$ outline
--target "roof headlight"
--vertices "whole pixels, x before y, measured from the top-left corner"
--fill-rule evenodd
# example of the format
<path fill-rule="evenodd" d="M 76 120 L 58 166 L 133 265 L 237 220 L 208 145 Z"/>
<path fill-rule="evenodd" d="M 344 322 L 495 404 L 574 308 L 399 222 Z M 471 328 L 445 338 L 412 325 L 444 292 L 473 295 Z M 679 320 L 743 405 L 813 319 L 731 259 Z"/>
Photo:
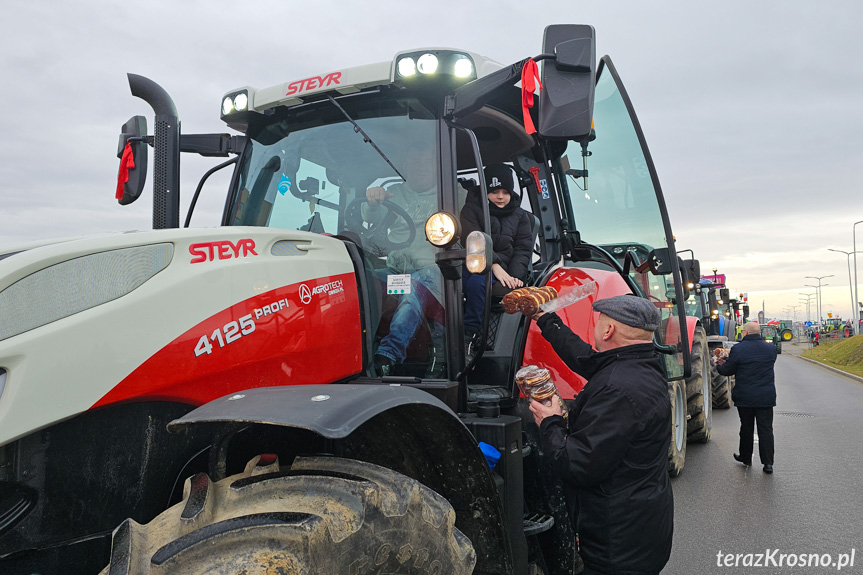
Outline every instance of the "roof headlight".
<path fill-rule="evenodd" d="M 451 214 L 442 211 L 436 213 L 429 217 L 425 225 L 425 233 L 429 242 L 438 247 L 445 247 L 453 243 L 457 237 L 458 228 L 457 221 Z"/>
<path fill-rule="evenodd" d="M 432 74 L 436 72 L 438 67 L 438 58 L 434 54 L 426 53 L 419 57 L 417 61 L 417 70 L 423 74 Z"/>
<path fill-rule="evenodd" d="M 234 111 L 234 103 L 231 97 L 227 97 L 223 100 L 222 107 L 222 111 L 223 115 L 227 115 Z"/>
<path fill-rule="evenodd" d="M 471 76 L 473 72 L 473 64 L 471 60 L 466 57 L 461 57 L 457 58 L 453 66 L 453 71 L 454 75 L 461 78 L 465 78 Z"/>
<path fill-rule="evenodd" d="M 416 64 L 413 58 L 409 57 L 405 57 L 400 59 L 397 66 L 399 75 L 403 77 L 408 77 L 412 76 L 416 74 Z"/>
<path fill-rule="evenodd" d="M 248 98 L 247 93 L 243 92 L 236 95 L 233 100 L 233 104 L 234 108 L 238 111 L 245 111 L 248 106 Z"/>

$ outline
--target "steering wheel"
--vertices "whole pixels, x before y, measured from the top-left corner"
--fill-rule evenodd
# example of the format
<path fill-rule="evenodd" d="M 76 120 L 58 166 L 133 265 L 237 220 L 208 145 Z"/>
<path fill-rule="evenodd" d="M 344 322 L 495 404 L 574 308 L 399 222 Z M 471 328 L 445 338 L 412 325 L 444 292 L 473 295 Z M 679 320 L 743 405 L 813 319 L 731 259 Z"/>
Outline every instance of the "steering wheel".
<path fill-rule="evenodd" d="M 388 200 L 384 200 L 380 205 L 388 211 L 380 222 L 372 224 L 363 220 L 362 215 L 362 206 L 369 203 L 366 198 L 362 197 L 352 201 L 345 210 L 345 222 L 346 228 L 358 234 L 365 244 L 367 240 L 389 251 L 410 247 L 416 237 L 416 226 L 410 216 L 403 208 Z M 389 230 L 399 218 L 408 223 L 408 238 L 401 242 L 394 242 L 389 239 Z"/>

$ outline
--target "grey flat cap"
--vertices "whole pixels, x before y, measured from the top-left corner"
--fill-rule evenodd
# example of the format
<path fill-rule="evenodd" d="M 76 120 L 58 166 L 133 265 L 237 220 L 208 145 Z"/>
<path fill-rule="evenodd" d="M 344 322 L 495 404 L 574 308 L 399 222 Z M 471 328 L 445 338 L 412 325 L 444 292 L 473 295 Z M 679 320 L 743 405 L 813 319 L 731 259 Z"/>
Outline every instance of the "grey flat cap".
<path fill-rule="evenodd" d="M 649 331 L 653 331 L 658 328 L 661 317 L 660 311 L 648 300 L 634 295 L 621 295 L 599 300 L 593 303 L 593 309 L 606 315 L 628 326 Z"/>

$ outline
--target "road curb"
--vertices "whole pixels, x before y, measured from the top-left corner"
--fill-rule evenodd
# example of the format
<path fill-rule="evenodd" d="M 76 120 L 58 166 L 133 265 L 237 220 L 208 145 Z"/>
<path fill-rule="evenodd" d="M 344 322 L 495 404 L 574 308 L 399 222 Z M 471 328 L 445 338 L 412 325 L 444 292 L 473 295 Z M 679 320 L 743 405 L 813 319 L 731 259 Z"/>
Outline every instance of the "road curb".
<path fill-rule="evenodd" d="M 833 367 L 817 361 L 797 355 L 792 357 L 796 357 L 802 360 L 821 367 L 847 377 L 854 380 L 859 383 L 863 384 L 863 377 L 857 376 Z"/>

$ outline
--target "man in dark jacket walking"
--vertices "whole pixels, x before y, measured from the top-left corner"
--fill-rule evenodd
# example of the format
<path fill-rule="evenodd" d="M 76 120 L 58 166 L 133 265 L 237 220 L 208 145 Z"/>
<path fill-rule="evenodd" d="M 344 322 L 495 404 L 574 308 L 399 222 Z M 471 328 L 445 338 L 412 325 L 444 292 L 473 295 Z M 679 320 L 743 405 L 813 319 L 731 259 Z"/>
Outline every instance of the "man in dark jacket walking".
<path fill-rule="evenodd" d="M 773 408 L 776 404 L 776 393 L 774 377 L 774 366 L 777 356 L 775 346 L 765 343 L 760 334 L 760 325 L 756 322 L 750 322 L 744 325 L 742 341 L 732 347 L 727 358 L 716 358 L 717 370 L 723 376 L 735 375 L 736 384 L 732 392 L 732 400 L 737 408 L 741 422 L 739 452 L 734 454 L 734 459 L 747 466 L 751 465 L 753 452 L 754 428 L 757 423 L 759 442 L 759 453 L 764 473 L 772 473 L 774 461 Z"/>
<path fill-rule="evenodd" d="M 673 497 L 667 469 L 668 448 L 671 440 L 671 413 L 667 381 L 653 342 L 653 333 L 659 325 L 660 313 L 650 301 L 631 295 L 623 295 L 596 301 L 592 308 L 599 313 L 594 332 L 596 351 L 567 327 L 556 314 L 538 314 L 537 324 L 556 352 L 570 369 L 589 380 L 570 409 L 568 430 L 556 400 L 549 407 L 532 400 L 530 408 L 539 427 L 543 452 L 554 462 L 566 485 L 586 574 L 646 575 L 659 573 L 670 558 L 673 524 Z"/>
<path fill-rule="evenodd" d="M 520 207 L 521 198 L 515 191 L 513 169 L 503 163 L 486 166 L 485 173 L 491 229 L 487 231 L 492 239 L 494 256 L 492 268 L 493 282 L 493 293 L 500 296 L 513 289 L 524 285 L 533 249 L 532 216 Z M 485 302 L 486 278 L 485 274 L 472 274 L 465 269 L 463 276 L 463 291 L 465 295 L 465 331 L 468 339 L 479 331 Z M 472 231 L 483 231 L 483 204 L 486 200 L 477 189 L 469 194 L 461 214 L 463 241 Z"/>

